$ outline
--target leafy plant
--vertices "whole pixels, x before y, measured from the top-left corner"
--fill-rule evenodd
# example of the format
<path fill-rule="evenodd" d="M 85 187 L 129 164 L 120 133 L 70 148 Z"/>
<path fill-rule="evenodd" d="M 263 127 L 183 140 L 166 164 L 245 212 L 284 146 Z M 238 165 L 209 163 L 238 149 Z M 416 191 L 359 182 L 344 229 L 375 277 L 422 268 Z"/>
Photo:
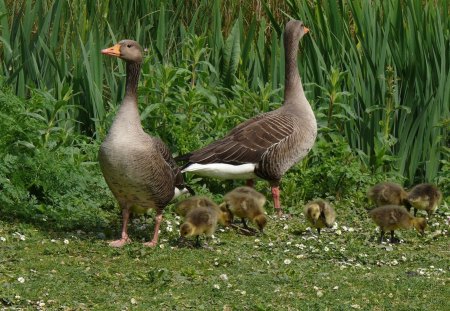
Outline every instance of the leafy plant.
<path fill-rule="evenodd" d="M 122 38 L 137 39 L 149 52 L 149 64 L 164 63 L 166 67 L 187 70 L 184 74 L 178 71 L 174 88 L 164 89 L 169 84 L 150 83 L 154 96 L 148 109 L 161 116 L 168 112 L 164 103 L 167 91 L 177 92 L 177 87 L 187 83 L 194 89 L 200 78 L 199 92 L 190 90 L 178 99 L 178 118 L 184 118 L 181 111 L 188 111 L 190 115 L 205 113 L 183 105 L 204 100 L 210 105 L 209 111 L 218 111 L 222 101 L 209 86 L 221 86 L 231 100 L 242 83 L 255 93 L 268 84 L 272 90 L 279 90 L 270 100 L 275 103 L 280 96 L 284 79 L 284 52 L 282 36 L 284 22 L 291 17 L 302 20 L 312 31 L 302 40 L 299 60 L 303 81 L 319 85 L 308 94 L 310 102 L 317 103 L 318 113 L 327 113 L 326 125 L 335 125 L 346 138 L 354 152 L 360 152 L 374 171 L 388 171 L 394 169 L 406 177 L 408 185 L 422 180 L 433 181 L 442 165 L 445 130 L 444 124 L 449 115 L 450 87 L 449 35 L 445 30 L 449 28 L 448 1 L 422 3 L 418 0 L 380 2 L 370 6 L 359 0 L 341 0 L 317 5 L 316 1 L 288 1 L 281 3 L 274 1 L 198 1 L 182 2 L 152 1 L 129 1 L 125 11 L 122 3 L 114 1 L 92 4 L 79 1 L 18 1 L 0 0 L 0 50 L 1 60 L 0 72 L 13 87 L 15 94 L 27 99 L 33 89 L 45 90 L 56 102 L 65 101 L 68 107 L 56 117 L 78 133 L 102 140 L 114 112 L 123 95 L 124 83 L 111 73 L 124 74 L 123 63 L 100 56 L 100 49 Z M 143 67 L 149 80 L 155 73 L 151 68 Z M 162 136 L 171 136 L 166 122 Z M 208 90 L 201 95 L 202 88 Z M 243 103 L 238 102 L 238 110 Z"/>
<path fill-rule="evenodd" d="M 66 128 L 62 117 L 56 118 L 57 114 L 64 114 L 64 109 L 69 107 L 60 102 L 55 102 L 46 92 L 32 92 L 33 95 L 27 103 L 11 94 L 11 91 L 0 84 L 0 104 L 8 115 L 0 115 L 2 120 L 0 128 L 4 134 L 0 139 L 0 212 L 3 218 L 15 218 L 54 228 L 96 230 L 106 227 L 113 212 L 114 202 L 96 163 L 97 145 L 85 137 L 74 134 L 70 128 Z M 9 117 L 9 113 L 17 115 L 16 120 Z"/>
<path fill-rule="evenodd" d="M 317 198 L 322 198 L 337 201 L 345 199 L 364 200 L 367 188 L 388 177 L 384 174 L 374 174 L 363 165 L 354 154 L 346 141 L 338 135 L 332 134 L 328 134 L 327 139 L 320 135 L 310 154 L 304 160 L 289 171 L 283 179 L 282 183 L 284 199 L 288 208 L 292 207 L 294 210 L 307 201 Z"/>

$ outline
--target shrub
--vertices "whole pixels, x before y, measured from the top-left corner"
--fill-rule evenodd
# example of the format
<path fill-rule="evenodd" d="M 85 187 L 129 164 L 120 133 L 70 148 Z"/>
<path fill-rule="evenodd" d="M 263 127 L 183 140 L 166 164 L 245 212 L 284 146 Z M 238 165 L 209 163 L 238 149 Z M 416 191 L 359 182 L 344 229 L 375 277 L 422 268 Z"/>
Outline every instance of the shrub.
<path fill-rule="evenodd" d="M 17 98 L 0 83 L 0 103 L 2 110 L 0 128 L 2 134 L 0 141 L 0 216 L 6 218 L 16 218 L 52 228 L 67 229 L 78 228 L 88 230 L 106 226 L 114 204 L 98 167 L 96 157 L 99 145 L 85 137 L 75 134 L 69 129 L 58 128 L 58 124 L 51 124 L 51 116 L 62 111 L 51 112 L 51 103 L 42 92 L 36 93 L 26 102 Z"/>

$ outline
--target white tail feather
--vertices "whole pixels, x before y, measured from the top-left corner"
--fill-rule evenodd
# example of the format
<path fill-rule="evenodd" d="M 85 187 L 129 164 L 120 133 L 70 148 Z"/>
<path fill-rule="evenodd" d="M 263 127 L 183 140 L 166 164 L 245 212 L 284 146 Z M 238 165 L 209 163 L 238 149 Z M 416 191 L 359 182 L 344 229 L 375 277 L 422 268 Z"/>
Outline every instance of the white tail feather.
<path fill-rule="evenodd" d="M 252 179 L 257 177 L 254 172 L 256 164 L 252 163 L 238 165 L 234 165 L 222 163 L 202 164 L 194 163 L 185 168 L 182 172 L 191 172 L 201 176 L 218 178 L 221 179 Z"/>

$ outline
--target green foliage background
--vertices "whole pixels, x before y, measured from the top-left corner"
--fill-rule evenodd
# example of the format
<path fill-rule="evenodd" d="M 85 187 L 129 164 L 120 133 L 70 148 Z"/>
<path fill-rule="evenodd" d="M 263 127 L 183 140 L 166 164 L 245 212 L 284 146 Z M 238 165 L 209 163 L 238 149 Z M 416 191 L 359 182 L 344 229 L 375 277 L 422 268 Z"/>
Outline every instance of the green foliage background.
<path fill-rule="evenodd" d="M 162 138 L 176 155 L 202 146 L 222 136 L 235 125 L 252 116 L 279 107 L 283 98 L 284 64 L 282 33 L 284 23 L 291 18 L 302 19 L 311 31 L 300 44 L 299 66 L 308 98 L 316 114 L 320 128 L 317 144 L 309 156 L 289 171 L 283 180 L 283 204 L 294 213 L 304 201 L 319 196 L 335 200 L 351 196 L 363 203 L 365 189 L 379 180 L 396 180 L 408 186 L 425 181 L 437 183 L 448 194 L 448 141 L 450 90 L 450 10 L 448 1 L 392 0 L 369 3 L 361 0 L 345 1 L 115 1 L 0 1 L 0 214 L 67 228 L 107 228 L 114 212 L 114 202 L 98 169 L 96 155 L 99 144 L 107 132 L 124 92 L 124 65 L 121 61 L 103 57 L 98 51 L 124 38 L 135 39 L 147 48 L 139 91 L 139 100 L 142 122 L 147 132 Z M 199 193 L 211 191 L 217 197 L 236 184 L 188 176 L 188 181 Z M 267 191 L 266 183 L 258 183 L 259 190 Z"/>

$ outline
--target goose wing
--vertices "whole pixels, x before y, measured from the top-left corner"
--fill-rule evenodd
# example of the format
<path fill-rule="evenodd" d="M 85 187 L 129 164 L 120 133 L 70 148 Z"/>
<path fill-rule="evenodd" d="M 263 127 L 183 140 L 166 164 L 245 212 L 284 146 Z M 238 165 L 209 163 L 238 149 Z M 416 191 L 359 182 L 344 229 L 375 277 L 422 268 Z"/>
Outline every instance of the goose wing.
<path fill-rule="evenodd" d="M 271 112 L 259 115 L 239 125 L 229 132 L 229 134 L 223 138 L 214 142 L 203 148 L 183 156 L 178 157 L 177 160 L 187 160 L 191 163 L 198 163 L 202 164 L 217 163 L 239 164 L 248 163 L 255 163 L 259 162 L 264 154 L 271 148 L 287 139 L 294 133 L 295 125 L 295 116 L 272 113 Z"/>
<path fill-rule="evenodd" d="M 181 171 L 181 170 L 177 164 L 172 156 L 170 149 L 167 147 L 165 143 L 158 138 L 153 138 L 154 140 L 154 145 L 168 166 L 169 166 L 173 176 L 174 176 L 174 186 L 180 189 L 185 186 L 183 177 Z"/>

